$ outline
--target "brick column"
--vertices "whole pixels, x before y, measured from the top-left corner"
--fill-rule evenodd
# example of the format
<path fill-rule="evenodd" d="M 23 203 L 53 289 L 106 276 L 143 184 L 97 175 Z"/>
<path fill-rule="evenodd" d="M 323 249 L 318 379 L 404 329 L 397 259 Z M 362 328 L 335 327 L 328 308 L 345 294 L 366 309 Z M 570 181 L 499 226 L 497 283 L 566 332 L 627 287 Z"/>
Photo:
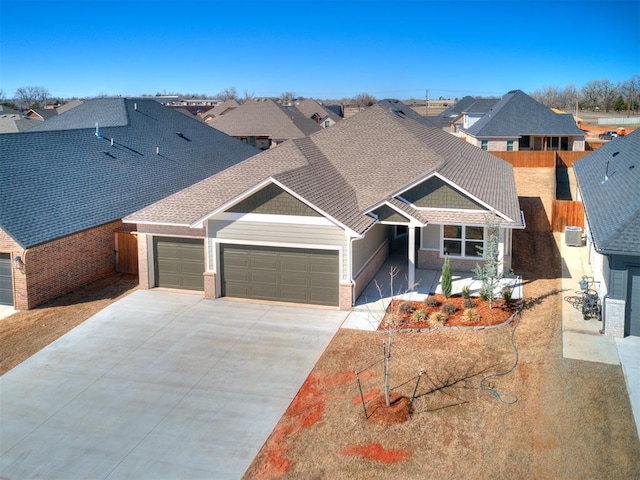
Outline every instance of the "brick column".
<path fill-rule="evenodd" d="M 216 286 L 216 272 L 206 272 L 202 275 L 204 275 L 204 297 L 208 299 L 214 299 L 220 296 L 217 291 Z"/>

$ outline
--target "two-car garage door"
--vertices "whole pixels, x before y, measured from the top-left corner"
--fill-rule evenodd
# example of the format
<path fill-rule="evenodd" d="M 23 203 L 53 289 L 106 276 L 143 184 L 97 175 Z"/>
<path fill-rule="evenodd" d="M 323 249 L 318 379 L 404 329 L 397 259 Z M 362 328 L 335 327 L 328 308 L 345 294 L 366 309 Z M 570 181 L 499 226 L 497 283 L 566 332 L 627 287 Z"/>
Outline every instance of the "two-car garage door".
<path fill-rule="evenodd" d="M 220 252 L 222 296 L 322 305 L 338 306 L 339 267 L 338 252 L 334 250 L 325 250 L 222 244 Z"/>

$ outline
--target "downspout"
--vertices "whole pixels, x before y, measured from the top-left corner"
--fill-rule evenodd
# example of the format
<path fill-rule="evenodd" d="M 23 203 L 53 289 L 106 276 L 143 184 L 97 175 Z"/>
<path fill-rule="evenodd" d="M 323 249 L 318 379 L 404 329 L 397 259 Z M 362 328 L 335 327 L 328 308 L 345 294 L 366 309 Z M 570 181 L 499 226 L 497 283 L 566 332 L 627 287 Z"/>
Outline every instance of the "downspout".
<path fill-rule="evenodd" d="M 608 293 L 603 296 L 602 301 L 602 310 L 601 314 L 602 324 L 602 329 L 598 331 L 600 332 L 599 333 L 604 335 L 605 334 L 606 322 L 606 301 L 609 297 Z"/>

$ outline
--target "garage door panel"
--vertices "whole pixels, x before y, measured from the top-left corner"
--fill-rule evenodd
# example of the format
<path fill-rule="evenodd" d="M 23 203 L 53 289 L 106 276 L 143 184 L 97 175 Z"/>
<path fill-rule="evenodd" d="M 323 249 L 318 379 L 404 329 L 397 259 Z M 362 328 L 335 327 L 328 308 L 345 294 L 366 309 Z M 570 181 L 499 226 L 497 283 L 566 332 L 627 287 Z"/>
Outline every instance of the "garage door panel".
<path fill-rule="evenodd" d="M 182 238 L 154 237 L 155 281 L 156 286 L 162 287 L 204 291 L 204 243 L 203 239 Z"/>
<path fill-rule="evenodd" d="M 262 285 L 273 285 L 277 284 L 278 278 L 277 272 L 269 271 L 249 271 L 247 277 L 248 275 L 248 282 L 253 284 Z"/>
<path fill-rule="evenodd" d="M 338 288 L 339 272 L 337 251 L 324 251 L 305 249 L 223 244 L 221 248 L 221 273 L 222 295 L 228 296 L 300 303 L 309 303 L 338 306 Z M 318 288 L 322 291 L 314 293 L 314 288 Z M 246 286 L 240 285 L 246 281 Z"/>

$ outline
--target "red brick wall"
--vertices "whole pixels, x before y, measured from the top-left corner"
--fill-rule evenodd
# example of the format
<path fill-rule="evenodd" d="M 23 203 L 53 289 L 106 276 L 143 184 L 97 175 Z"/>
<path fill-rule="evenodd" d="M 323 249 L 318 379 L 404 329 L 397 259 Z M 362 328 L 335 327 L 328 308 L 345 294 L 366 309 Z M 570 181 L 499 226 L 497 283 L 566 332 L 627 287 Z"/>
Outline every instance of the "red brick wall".
<path fill-rule="evenodd" d="M 27 308 L 19 305 L 26 305 L 26 300 L 27 296 L 26 291 L 26 279 L 24 273 L 24 265 L 19 269 L 12 269 L 13 275 L 13 287 L 14 297 L 13 301 L 15 308 Z M 0 253 L 10 253 L 13 265 L 13 260 L 16 256 L 23 257 L 24 251 L 6 232 L 0 229 Z"/>
<path fill-rule="evenodd" d="M 15 308 L 20 309 L 31 309 L 47 301 L 54 299 L 79 287 L 115 272 L 115 231 L 131 230 L 135 226 L 123 225 L 121 221 L 114 222 L 28 249 L 24 254 L 24 264 L 15 278 Z M 21 249 L 19 255 L 23 255 Z"/>

